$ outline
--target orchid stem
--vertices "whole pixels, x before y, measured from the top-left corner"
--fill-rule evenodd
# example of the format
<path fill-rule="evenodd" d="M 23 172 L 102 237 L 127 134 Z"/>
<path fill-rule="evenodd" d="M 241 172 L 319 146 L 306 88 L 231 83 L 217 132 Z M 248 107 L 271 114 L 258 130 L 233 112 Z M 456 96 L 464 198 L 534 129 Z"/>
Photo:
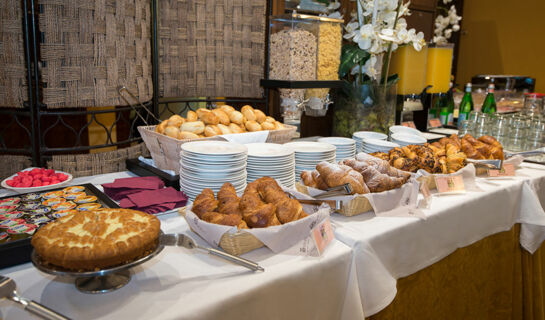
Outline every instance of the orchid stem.
<path fill-rule="evenodd" d="M 383 82 L 385 87 L 384 90 L 384 94 L 386 94 L 386 88 L 388 76 L 391 57 L 392 53 L 392 49 L 393 43 L 390 41 L 386 58 L 386 61 L 383 62 L 382 74 Z M 396 11 L 396 15 L 394 23 L 393 28 L 395 31 L 399 17 L 400 9 L 402 1 L 403 0 L 398 0 L 398 5 Z"/>

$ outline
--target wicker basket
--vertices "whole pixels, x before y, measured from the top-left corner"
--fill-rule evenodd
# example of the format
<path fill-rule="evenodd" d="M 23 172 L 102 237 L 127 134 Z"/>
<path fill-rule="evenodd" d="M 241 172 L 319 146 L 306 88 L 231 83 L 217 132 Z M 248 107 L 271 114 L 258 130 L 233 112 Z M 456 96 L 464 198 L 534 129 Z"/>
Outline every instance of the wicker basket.
<path fill-rule="evenodd" d="M 180 159 L 181 145 L 186 142 L 195 141 L 218 140 L 225 140 L 220 136 L 198 139 L 190 139 L 180 140 L 155 132 L 155 126 L 140 126 L 138 128 L 139 132 L 151 154 L 156 166 L 161 169 L 168 170 L 174 170 L 175 172 L 179 172 L 180 166 Z M 295 126 L 285 125 L 284 129 L 270 131 L 267 140 L 270 143 L 286 143 L 292 139 L 297 128 Z M 241 135 L 246 133 L 240 133 Z"/>
<path fill-rule="evenodd" d="M 228 233 L 223 234 L 220 240 L 219 246 L 226 252 L 230 254 L 238 256 L 256 249 L 260 248 L 264 246 L 264 244 L 252 234 L 244 232 L 239 232 L 232 234 Z M 186 206 L 177 210 L 185 219 Z M 196 233 L 193 229 L 192 231 Z"/>
<path fill-rule="evenodd" d="M 14 107 L 23 108 L 23 101 L 28 100 L 28 89 L 26 81 L 24 48 L 23 41 L 23 28 L 21 2 L 20 0 L 2 0 L 0 3 L 0 107 Z"/>
<path fill-rule="evenodd" d="M 348 217 L 357 215 L 374 210 L 367 198 L 363 196 L 357 196 L 351 200 L 347 203 L 343 201 L 343 205 L 341 209 L 336 211 L 336 212 L 340 214 Z M 297 191 L 308 195 L 309 194 L 308 190 L 306 186 L 299 182 L 295 184 Z"/>
<path fill-rule="evenodd" d="M 431 174 L 433 175 L 425 176 L 421 176 L 416 179 L 421 183 L 426 183 L 429 189 L 431 190 L 436 189 L 435 174 Z M 475 168 L 476 172 L 476 176 L 481 176 L 486 174 L 487 173 L 487 169 L 482 167 Z M 445 174 L 440 174 L 443 175 Z"/>

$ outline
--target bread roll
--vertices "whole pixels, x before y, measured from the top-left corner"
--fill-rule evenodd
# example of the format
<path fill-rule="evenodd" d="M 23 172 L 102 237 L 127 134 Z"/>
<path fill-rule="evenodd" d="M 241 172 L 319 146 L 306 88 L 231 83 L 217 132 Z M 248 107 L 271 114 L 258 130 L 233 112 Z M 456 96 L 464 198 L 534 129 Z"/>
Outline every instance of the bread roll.
<path fill-rule="evenodd" d="M 194 121 L 190 122 L 184 122 L 181 127 L 180 130 L 182 131 L 191 132 L 196 134 L 200 134 L 204 132 L 205 126 L 203 122 L 201 121 Z"/>
<path fill-rule="evenodd" d="M 223 111 L 219 109 L 215 109 L 211 111 L 218 117 L 220 123 L 224 125 L 228 125 L 230 124 L 230 120 L 228 114 Z"/>
<path fill-rule="evenodd" d="M 230 115 L 231 112 L 235 111 L 235 110 L 232 106 L 228 105 L 224 105 L 218 108 L 223 111 L 228 115 Z"/>
<path fill-rule="evenodd" d="M 178 115 L 172 115 L 168 120 L 168 126 L 173 126 L 179 128 L 185 121 L 186 120 L 182 117 Z"/>
<path fill-rule="evenodd" d="M 265 121 L 273 123 L 276 121 L 273 117 L 269 116 L 267 116 Z"/>
<path fill-rule="evenodd" d="M 240 126 L 234 123 L 230 123 L 229 125 L 229 129 L 233 132 L 231 133 L 242 133 L 243 131 Z"/>
<path fill-rule="evenodd" d="M 244 105 L 241 110 L 242 114 L 246 117 L 247 121 L 254 121 L 256 120 L 256 116 L 252 107 L 248 105 Z"/>
<path fill-rule="evenodd" d="M 191 132 L 181 131 L 180 132 L 178 136 L 178 139 L 199 139 L 200 137 L 200 136 L 196 134 Z"/>
<path fill-rule="evenodd" d="M 186 119 L 187 122 L 197 121 L 198 120 L 198 116 L 196 112 L 190 110 L 190 111 L 187 112 Z"/>
<path fill-rule="evenodd" d="M 285 125 L 278 121 L 275 121 L 275 128 L 276 130 L 280 129 L 284 129 L 285 127 L 283 126 Z"/>
<path fill-rule="evenodd" d="M 242 131 L 243 132 L 247 132 L 247 130 L 244 124 L 238 124 L 238 125 Z"/>
<path fill-rule="evenodd" d="M 161 133 L 159 134 L 164 134 L 164 131 L 167 125 L 168 121 L 169 120 L 165 120 L 160 123 L 160 124 L 156 126 L 155 131 L 156 132 Z"/>
<path fill-rule="evenodd" d="M 245 124 L 247 130 L 252 132 L 254 131 L 258 131 L 262 130 L 262 128 L 260 124 L 255 121 L 247 121 Z"/>
<path fill-rule="evenodd" d="M 261 123 L 261 126 L 263 130 L 275 130 L 276 128 L 275 124 L 270 122 L 264 121 L 266 122 Z"/>
<path fill-rule="evenodd" d="M 211 137 L 217 135 L 221 135 L 222 133 L 220 129 L 215 125 L 208 125 L 205 127 L 204 134 L 207 137 Z"/>
<path fill-rule="evenodd" d="M 171 126 L 167 126 L 165 129 L 164 134 L 170 137 L 175 138 L 177 139 L 180 131 L 177 127 Z"/>
<path fill-rule="evenodd" d="M 229 117 L 230 121 L 236 124 L 242 124 L 244 121 L 244 117 L 242 113 L 238 111 L 232 111 L 229 115 Z"/>
<path fill-rule="evenodd" d="M 216 125 L 220 122 L 218 117 L 212 112 L 209 110 L 203 108 L 199 108 L 196 112 L 200 120 L 204 122 L 205 124 L 210 125 Z"/>
<path fill-rule="evenodd" d="M 260 110 L 256 109 L 254 110 L 254 114 L 256 117 L 256 121 L 261 124 L 262 123 L 266 121 L 267 116 Z"/>
<path fill-rule="evenodd" d="M 221 134 L 229 134 L 233 133 L 229 127 L 222 124 L 218 124 L 217 127 L 221 130 Z"/>

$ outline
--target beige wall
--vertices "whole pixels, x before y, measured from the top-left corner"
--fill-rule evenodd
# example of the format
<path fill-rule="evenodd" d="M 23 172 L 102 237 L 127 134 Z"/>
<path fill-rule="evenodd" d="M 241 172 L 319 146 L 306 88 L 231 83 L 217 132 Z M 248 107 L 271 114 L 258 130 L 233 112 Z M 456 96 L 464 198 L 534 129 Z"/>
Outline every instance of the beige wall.
<path fill-rule="evenodd" d="M 508 74 L 527 75 L 536 78 L 536 91 L 545 93 L 545 0 L 465 0 L 462 27 L 457 74 L 457 83 L 467 83 L 475 74 Z"/>

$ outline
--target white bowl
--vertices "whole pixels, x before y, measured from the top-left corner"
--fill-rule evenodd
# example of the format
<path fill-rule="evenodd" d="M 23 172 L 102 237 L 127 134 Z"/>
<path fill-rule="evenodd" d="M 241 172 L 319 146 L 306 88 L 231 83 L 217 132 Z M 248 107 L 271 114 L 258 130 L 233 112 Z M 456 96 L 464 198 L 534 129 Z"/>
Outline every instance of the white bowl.
<path fill-rule="evenodd" d="M 69 177 L 64 181 L 53 185 L 42 186 L 38 187 L 29 187 L 25 188 L 17 187 L 13 187 L 9 186 L 6 182 L 11 179 L 17 175 L 16 173 L 5 179 L 1 182 L 1 186 L 7 189 L 12 190 L 18 193 L 23 193 L 38 192 L 46 190 L 53 189 L 63 186 L 69 183 L 73 178 L 71 174 L 61 171 L 55 170 L 55 173 L 63 173 Z M 30 171 L 36 167 L 29 167 L 20 171 Z"/>
<path fill-rule="evenodd" d="M 353 137 L 360 139 L 360 140 L 365 139 L 372 139 L 385 140 L 387 139 L 387 135 L 382 133 L 370 131 L 359 131 L 353 133 Z"/>
<path fill-rule="evenodd" d="M 391 137 L 393 141 L 395 141 L 404 144 L 410 144 L 421 145 L 427 142 L 427 139 L 423 137 L 411 134 L 399 133 L 393 133 Z"/>
<path fill-rule="evenodd" d="M 389 129 L 390 137 L 393 134 L 399 133 L 416 135 L 418 136 L 422 136 L 422 132 L 419 131 L 419 130 L 409 127 L 398 125 L 394 125 L 396 126 L 391 126 Z"/>

